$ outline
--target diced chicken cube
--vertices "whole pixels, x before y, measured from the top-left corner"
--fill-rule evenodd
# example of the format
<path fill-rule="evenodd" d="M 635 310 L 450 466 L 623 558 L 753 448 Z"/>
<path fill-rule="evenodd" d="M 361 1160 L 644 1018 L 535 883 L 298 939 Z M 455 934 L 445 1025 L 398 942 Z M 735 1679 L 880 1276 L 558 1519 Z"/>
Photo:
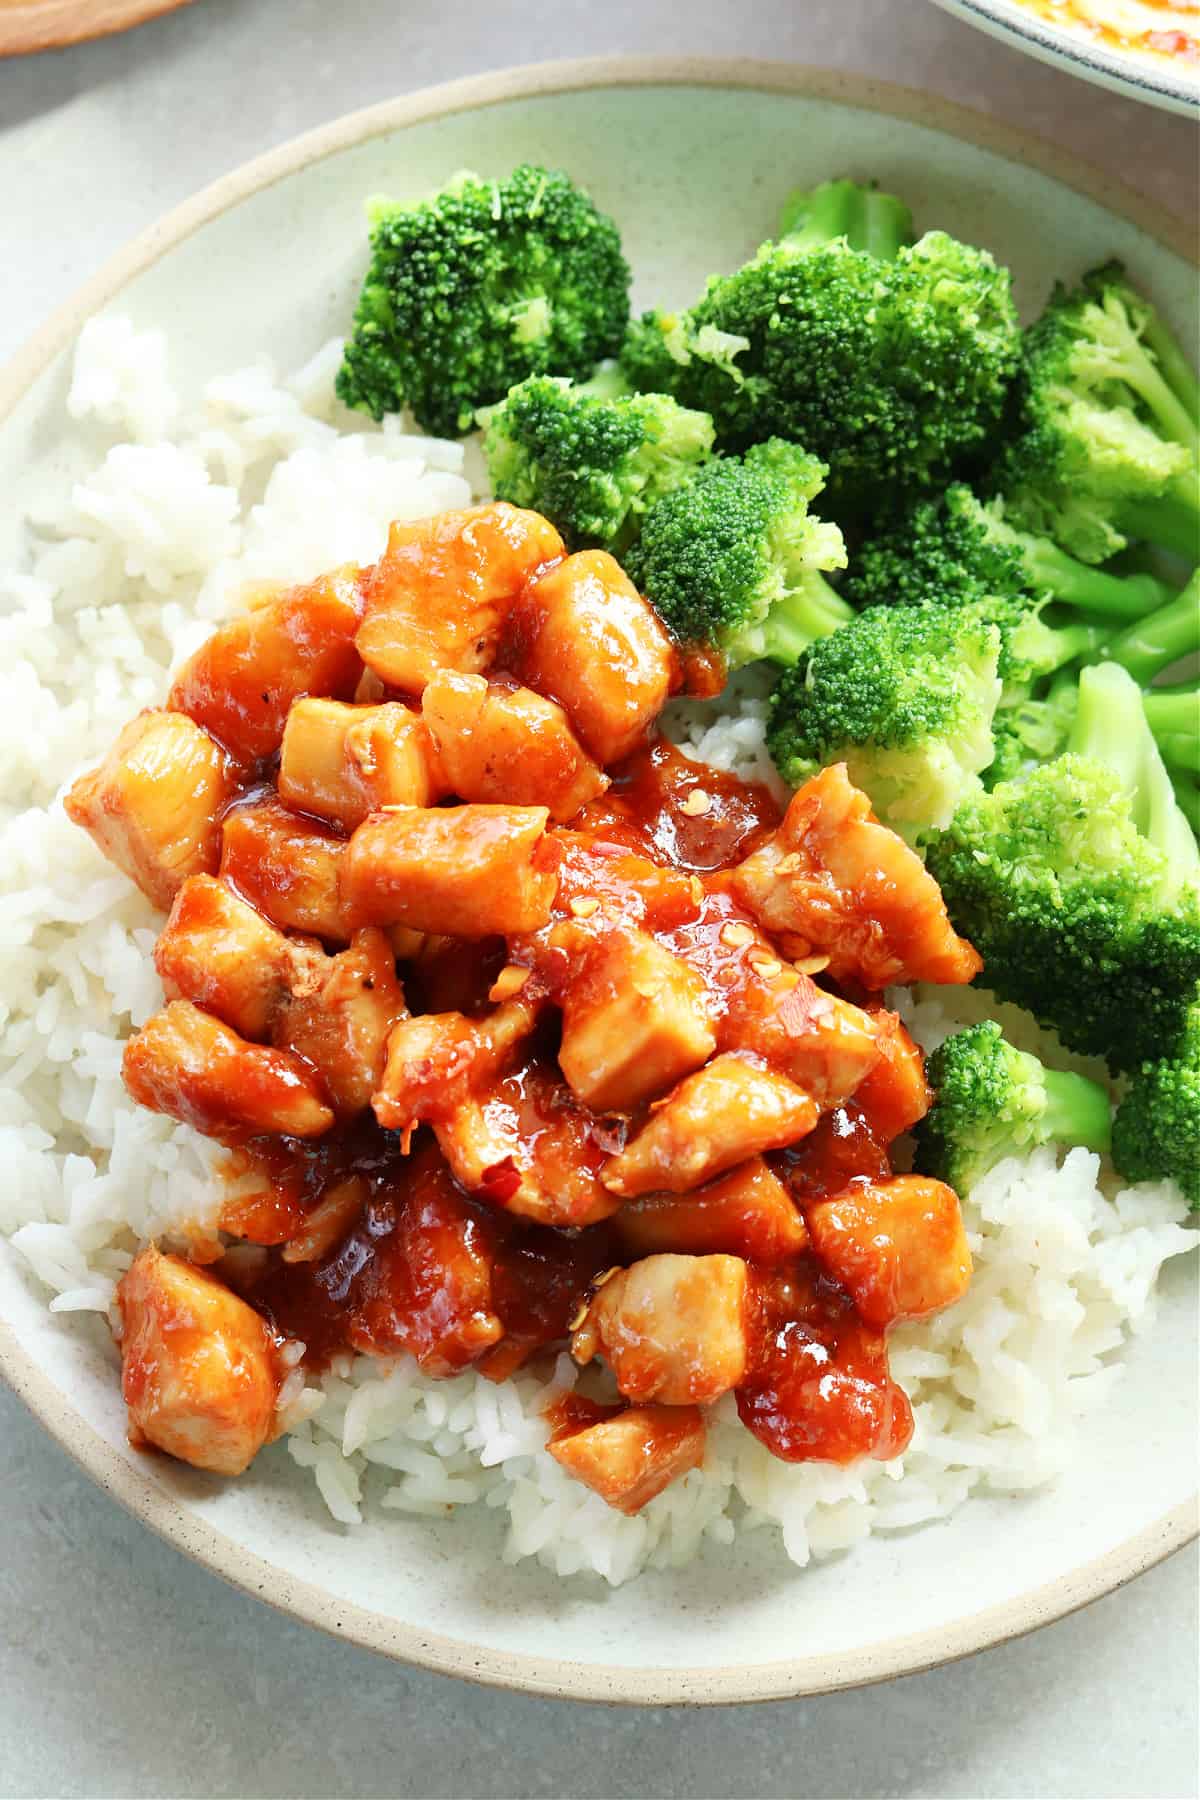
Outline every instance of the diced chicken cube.
<path fill-rule="evenodd" d="M 877 1031 L 881 1054 L 879 1060 L 855 1091 L 854 1097 L 874 1134 L 881 1143 L 887 1144 L 910 1129 L 924 1117 L 932 1103 L 932 1093 L 925 1075 L 925 1056 L 896 1015 L 881 1008 L 870 1014 Z"/>
<path fill-rule="evenodd" d="M 678 681 L 678 660 L 664 627 L 613 558 L 604 551 L 588 550 L 566 558 L 526 589 L 512 615 L 507 656 L 516 675 L 537 691 L 561 703 L 583 743 L 603 766 L 629 755 L 644 738 Z"/>
<path fill-rule="evenodd" d="M 394 956 L 387 936 L 373 927 L 356 933 L 349 948 L 328 959 L 318 986 L 290 1000 L 277 1024 L 273 1041 L 300 1057 L 317 1071 L 326 1094 L 339 1119 L 349 1119 L 366 1110 L 382 1076 L 389 1034 L 406 1013 L 404 993 L 396 974 Z"/>
<path fill-rule="evenodd" d="M 430 518 L 392 523 L 386 552 L 366 577 L 364 614 L 356 645 L 364 662 L 392 686 L 417 696 L 439 668 L 475 673 L 490 667 L 505 618 L 525 584 L 541 566 L 563 555 L 564 546 L 555 528 L 540 515 L 497 502 Z"/>
<path fill-rule="evenodd" d="M 781 1181 L 760 1157 L 754 1157 L 718 1179 L 686 1195 L 651 1194 L 623 1205 L 615 1221 L 622 1247 L 635 1258 L 670 1252 L 700 1255 L 716 1252 L 738 1256 L 753 1264 L 768 1266 L 786 1261 L 801 1253 L 809 1243 L 804 1219 Z"/>
<path fill-rule="evenodd" d="M 241 1474 L 273 1433 L 278 1378 L 271 1335 L 259 1315 L 214 1277 L 174 1255 L 164 1255 L 152 1244 L 141 1250 L 117 1287 L 117 1307 L 121 1318 L 122 1390 L 129 1413 L 131 1443 L 150 1444 L 198 1468 L 229 1476 Z"/>
<path fill-rule="evenodd" d="M 808 1205 L 806 1216 L 814 1250 L 818 1258 L 852 1298 L 860 1318 L 881 1329 L 899 1320 L 921 1318 L 960 1299 L 969 1286 L 973 1266 L 956 1194 L 942 1182 L 915 1175 L 899 1175 L 890 1180 L 853 1185 L 840 1194 Z"/>
<path fill-rule="evenodd" d="M 693 1256 L 654 1255 L 619 1271 L 601 1286 L 572 1340 L 572 1354 L 581 1364 L 601 1355 L 610 1367 L 620 1392 L 634 1402 L 659 1401 L 669 1405 L 710 1404 L 741 1381 L 749 1364 L 750 1296 L 747 1265 L 740 1258 L 726 1255 Z"/>
<path fill-rule="evenodd" d="M 77 779 L 63 802 L 68 816 L 91 835 L 104 854 L 131 878 L 155 905 L 166 910 L 188 876 L 216 871 L 220 853 L 222 814 L 238 790 L 229 757 L 205 731 L 178 712 L 149 710 L 138 715 L 125 726 L 99 768 Z"/>
<path fill-rule="evenodd" d="M 269 756 L 279 748 L 291 705 L 309 693 L 349 700 L 357 686 L 362 666 L 353 642 L 363 608 L 358 571 L 345 568 L 288 591 L 272 601 L 221 626 L 184 665 L 171 688 L 170 707 L 193 718 L 240 759 L 248 763 Z"/>
<path fill-rule="evenodd" d="M 283 1263 L 292 1264 L 317 1261 L 326 1255 L 355 1224 L 368 1198 L 367 1184 L 361 1176 L 354 1175 L 334 1184 L 305 1217 L 302 1225 L 286 1241 L 281 1254 Z"/>
<path fill-rule="evenodd" d="M 676 1193 L 688 1192 L 750 1156 L 789 1145 L 813 1130 L 819 1112 L 811 1097 L 785 1078 L 743 1056 L 727 1052 L 682 1082 L 651 1114 L 647 1122 L 622 1152 L 611 1159 L 603 1175 L 605 1186 L 626 1199 L 661 1190 Z"/>
<path fill-rule="evenodd" d="M 222 834 L 221 875 L 259 911 L 280 927 L 310 934 L 331 942 L 348 943 L 354 928 L 340 894 L 339 877 L 349 842 L 302 818 L 271 799 L 235 808 L 226 818 Z"/>
<path fill-rule="evenodd" d="M 316 1076 L 298 1058 L 278 1049 L 248 1043 L 222 1022 L 186 1000 L 171 1001 L 127 1041 L 123 1061 L 124 1084 L 137 1103 L 186 1123 L 204 1133 L 231 1143 L 262 1132 L 308 1138 L 323 1134 L 333 1123 L 333 1114 L 325 1102 Z"/>
<path fill-rule="evenodd" d="M 422 699 L 422 716 L 434 740 L 448 789 L 464 801 L 546 805 L 553 819 L 565 822 L 609 787 L 608 779 L 579 743 L 561 706 L 530 689 L 442 669 L 427 684 Z"/>
<path fill-rule="evenodd" d="M 288 996 L 309 991 L 319 982 L 326 957 L 318 944 L 288 938 L 222 881 L 207 875 L 196 875 L 183 884 L 155 948 L 154 960 L 168 1000 L 187 999 L 215 1014 L 245 1039 L 265 1039 Z"/>
<path fill-rule="evenodd" d="M 702 1464 L 705 1450 L 704 1418 L 695 1406 L 646 1406 L 629 1409 L 550 1443 L 549 1452 L 571 1475 L 594 1490 L 614 1509 L 632 1516 L 678 1478 Z"/>
<path fill-rule="evenodd" d="M 279 796 L 288 806 L 319 816 L 351 831 L 373 811 L 394 803 L 426 807 L 444 791 L 430 734 L 420 715 L 398 701 L 376 706 L 357 706 L 327 699 L 309 698 L 297 701 L 290 710 L 283 736 L 278 781 Z"/>
<path fill-rule="evenodd" d="M 720 1032 L 721 1047 L 756 1054 L 811 1095 L 821 1109 L 835 1106 L 854 1093 L 880 1059 L 879 1032 L 874 1018 L 859 1007 L 818 987 L 806 974 L 782 963 L 769 948 L 748 951 L 738 984 L 728 991 L 728 1007 Z"/>
<path fill-rule="evenodd" d="M 893 984 L 925 980 L 940 984 L 966 984 L 983 966 L 973 947 L 953 931 L 939 888 L 914 851 L 873 816 L 868 798 L 850 784 L 844 763 L 828 767 L 798 789 L 776 834 L 738 867 L 732 881 L 740 899 L 794 960 L 820 955 L 835 981 L 854 981 L 875 992 Z"/>
<path fill-rule="evenodd" d="M 596 1111 L 630 1110 L 659 1094 L 704 1063 L 716 1048 L 716 1035 L 708 1013 L 706 990 L 700 976 L 647 933 L 635 929 L 606 932 L 583 958 L 581 969 L 562 994 L 563 1028 L 558 1061 L 575 1094 Z"/>
<path fill-rule="evenodd" d="M 465 806 L 428 809 L 402 808 L 372 815 L 351 837 L 341 877 L 341 897 L 356 921 L 475 938 L 536 929 L 549 918 L 556 888 L 557 846 L 544 836 L 548 815 L 544 807 Z"/>
<path fill-rule="evenodd" d="M 401 1131 L 449 1112 L 492 1081 L 510 1064 L 516 1051 L 533 1031 L 541 1008 L 540 1002 L 521 993 L 482 1018 L 470 1018 L 459 1012 L 421 1014 L 396 1024 L 388 1039 L 384 1072 L 372 1103 L 379 1123 L 388 1129 Z"/>

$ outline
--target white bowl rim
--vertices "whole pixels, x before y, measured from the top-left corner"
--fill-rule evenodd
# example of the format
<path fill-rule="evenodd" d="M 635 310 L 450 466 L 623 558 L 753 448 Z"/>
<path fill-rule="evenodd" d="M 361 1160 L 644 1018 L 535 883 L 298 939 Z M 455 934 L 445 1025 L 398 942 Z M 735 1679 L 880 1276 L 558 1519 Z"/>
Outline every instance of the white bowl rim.
<path fill-rule="evenodd" d="M 1047 1625 L 1124 1585 L 1200 1535 L 1200 1495 L 1172 1509 L 1109 1551 L 1039 1587 L 952 1623 L 838 1654 L 729 1666 L 639 1668 L 513 1653 L 422 1630 L 337 1597 L 271 1564 L 194 1513 L 93 1429 L 28 1353 L 6 1320 L 0 1319 L 0 1373 L 55 1440 L 101 1488 L 162 1538 L 241 1590 L 332 1634 L 412 1665 L 507 1689 L 561 1698 L 637 1705 L 742 1703 L 832 1692 L 933 1668 Z M 1133 223 L 1185 259 L 1196 261 L 1196 234 L 1189 224 L 1073 155 L 1018 129 L 920 90 L 810 66 L 739 59 L 640 57 L 593 58 L 526 65 L 440 85 L 350 113 L 240 166 L 164 216 L 114 255 L 26 341 L 0 373 L 0 427 L 25 393 L 89 318 L 138 275 L 215 217 L 310 164 L 395 129 L 512 100 L 606 88 L 683 85 L 793 94 L 890 115 L 955 135 L 1015 162 L 1028 164 Z"/>
<path fill-rule="evenodd" d="M 1165 102 L 1170 109 L 1194 117 L 1200 109 L 1200 88 L 1195 81 L 1169 73 L 1170 64 L 1160 68 L 1149 53 L 1141 54 L 1090 43 L 1085 35 L 1066 26 L 1058 26 L 1030 11 L 1017 17 L 991 0 L 938 0 L 946 9 L 1038 57 L 1058 65 L 1066 64 L 1083 76 L 1151 105 Z"/>

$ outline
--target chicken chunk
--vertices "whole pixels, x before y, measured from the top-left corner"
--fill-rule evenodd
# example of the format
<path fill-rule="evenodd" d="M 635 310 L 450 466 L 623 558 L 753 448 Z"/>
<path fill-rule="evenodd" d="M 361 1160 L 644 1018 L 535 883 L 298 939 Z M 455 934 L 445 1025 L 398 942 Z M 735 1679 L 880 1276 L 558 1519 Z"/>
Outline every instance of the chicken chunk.
<path fill-rule="evenodd" d="M 526 583 L 540 567 L 563 555 L 564 546 L 555 528 L 540 515 L 497 502 L 414 521 L 398 521 L 392 524 L 386 552 L 366 577 L 364 617 L 356 639 L 361 659 L 390 685 L 417 696 L 439 668 L 474 674 L 491 666 L 504 620 Z"/>
<path fill-rule="evenodd" d="M 271 1336 L 260 1316 L 214 1277 L 176 1256 L 163 1254 L 152 1244 L 141 1250 L 117 1287 L 116 1303 L 121 1320 L 122 1390 L 129 1413 L 131 1443 L 150 1444 L 196 1467 L 229 1476 L 241 1474 L 273 1433 L 278 1377 Z"/>
<path fill-rule="evenodd" d="M 708 1404 L 739 1384 L 748 1367 L 750 1290 L 746 1263 L 733 1255 L 653 1255 L 619 1271 L 599 1288 L 572 1340 L 572 1355 L 581 1364 L 603 1355 L 622 1394 L 636 1402 L 659 1401 L 669 1405 Z"/>
<path fill-rule="evenodd" d="M 568 820 L 608 788 L 608 778 L 579 743 L 562 708 L 531 689 L 442 669 L 427 683 L 422 700 L 422 715 L 435 744 L 448 789 L 465 801 L 545 805 L 556 822 Z"/>
<path fill-rule="evenodd" d="M 359 574 L 345 568 L 289 590 L 272 601 L 221 626 L 186 663 L 173 684 L 168 705 L 195 720 L 247 764 L 270 755 L 279 749 L 291 704 L 309 693 L 349 700 L 358 684 L 362 664 L 353 644 L 362 610 Z"/>
<path fill-rule="evenodd" d="M 289 996 L 313 991 L 327 959 L 318 943 L 288 938 L 224 883 L 208 875 L 195 875 L 182 886 L 155 948 L 154 960 L 168 1000 L 187 999 L 215 1014 L 243 1037 L 252 1040 L 269 1038 L 275 1019 Z"/>
<path fill-rule="evenodd" d="M 607 552 L 588 549 L 567 558 L 527 587 L 512 615 L 506 656 L 518 678 L 563 706 L 582 742 L 603 766 L 629 755 L 645 736 L 679 680 L 678 661 L 672 645 L 656 614 Z"/>
<path fill-rule="evenodd" d="M 575 1094 L 596 1111 L 630 1110 L 659 1094 L 702 1065 L 716 1048 L 716 1036 L 707 1008 L 703 980 L 644 930 L 631 929 L 606 932 L 583 957 L 579 972 L 562 993 L 563 1025 L 559 1064 Z"/>
<path fill-rule="evenodd" d="M 452 1111 L 500 1075 L 535 1027 L 542 1002 L 521 993 L 482 1018 L 469 1018 L 461 1012 L 419 1014 L 396 1025 L 388 1039 L 384 1071 L 373 1104 L 378 1122 L 387 1129 L 402 1131 Z"/>
<path fill-rule="evenodd" d="M 798 789 L 776 834 L 738 867 L 732 881 L 740 899 L 794 960 L 821 955 L 834 981 L 853 981 L 875 992 L 893 984 L 925 980 L 940 984 L 967 984 L 983 966 L 973 947 L 953 931 L 939 888 L 914 851 L 874 817 L 867 797 L 850 784 L 844 763 L 826 768 Z"/>
<path fill-rule="evenodd" d="M 879 1031 L 873 1017 L 853 1004 L 816 986 L 809 976 L 783 963 L 769 950 L 747 953 L 739 983 L 728 991 L 728 1008 L 720 1030 L 721 1048 L 756 1054 L 809 1093 L 822 1110 L 836 1105 L 855 1092 L 880 1059 Z"/>
<path fill-rule="evenodd" d="M 357 706 L 326 699 L 305 698 L 292 705 L 283 734 L 278 781 L 279 796 L 288 806 L 325 818 L 350 832 L 373 811 L 396 803 L 426 807 L 445 791 L 429 731 L 419 714 L 397 702 L 374 706 Z"/>
<path fill-rule="evenodd" d="M 287 1052 L 248 1043 L 226 1025 L 188 1001 L 176 1000 L 151 1018 L 127 1042 L 123 1059 L 124 1085 L 137 1102 L 229 1143 L 258 1133 L 276 1133 L 305 1138 L 321 1135 L 333 1124 L 334 1115 L 325 1102 L 313 1071 Z"/>
<path fill-rule="evenodd" d="M 688 1194 L 650 1194 L 622 1206 L 615 1223 L 622 1247 L 634 1258 L 672 1252 L 700 1255 L 717 1252 L 738 1256 L 754 1264 L 768 1266 L 789 1260 L 808 1247 L 808 1234 L 803 1218 L 783 1184 L 760 1157 L 754 1157 L 716 1180 Z"/>
<path fill-rule="evenodd" d="M 368 928 L 356 933 L 349 948 L 328 959 L 318 985 L 290 1000 L 275 1028 L 275 1045 L 296 1054 L 317 1071 L 327 1097 L 338 1118 L 345 1121 L 366 1110 L 382 1076 L 389 1033 L 406 1015 L 404 993 L 396 974 L 394 956 L 388 939 L 376 928 Z"/>
<path fill-rule="evenodd" d="M 188 876 L 216 871 L 220 854 L 222 814 L 236 793 L 236 777 L 228 756 L 206 732 L 180 713 L 150 709 L 128 722 L 99 768 L 77 779 L 63 802 L 69 818 L 88 832 L 108 859 L 127 874 L 155 905 L 166 911 Z"/>
<path fill-rule="evenodd" d="M 878 1033 L 877 1039 L 881 1053 L 879 1060 L 855 1091 L 855 1099 L 875 1136 L 885 1145 L 908 1131 L 925 1116 L 932 1102 L 932 1092 L 926 1078 L 924 1053 L 912 1038 L 897 1015 L 880 1008 L 869 1015 Z"/>
<path fill-rule="evenodd" d="M 310 934 L 330 942 L 348 943 L 354 929 L 341 896 L 339 880 L 348 842 L 289 811 L 273 799 L 236 807 L 226 818 L 222 834 L 221 875 L 261 913 L 281 927 Z"/>
<path fill-rule="evenodd" d="M 702 1414 L 693 1406 L 647 1406 L 628 1409 L 549 1443 L 549 1453 L 568 1473 L 594 1490 L 614 1509 L 632 1516 L 678 1478 L 702 1464 L 705 1450 L 705 1428 Z"/>
<path fill-rule="evenodd" d="M 681 1083 L 667 1099 L 651 1112 L 650 1118 L 624 1150 L 609 1161 L 603 1176 L 606 1187 L 626 1199 L 661 1190 L 686 1193 L 748 1157 L 793 1143 L 813 1129 L 819 1113 L 811 1097 L 782 1076 L 740 1055 L 729 1053 L 716 1058 Z"/>
<path fill-rule="evenodd" d="M 432 809 L 401 808 L 372 815 L 351 837 L 341 877 L 341 896 L 355 921 L 474 938 L 536 929 L 549 918 L 556 888 L 557 846 L 544 836 L 548 815 L 546 808 L 467 805 Z"/>
<path fill-rule="evenodd" d="M 881 1329 L 901 1319 L 919 1318 L 952 1304 L 967 1291 L 973 1267 L 956 1194 L 937 1179 L 902 1174 L 889 1180 L 853 1185 L 840 1194 L 808 1205 L 805 1212 L 815 1255 L 852 1298 L 862 1320 Z"/>

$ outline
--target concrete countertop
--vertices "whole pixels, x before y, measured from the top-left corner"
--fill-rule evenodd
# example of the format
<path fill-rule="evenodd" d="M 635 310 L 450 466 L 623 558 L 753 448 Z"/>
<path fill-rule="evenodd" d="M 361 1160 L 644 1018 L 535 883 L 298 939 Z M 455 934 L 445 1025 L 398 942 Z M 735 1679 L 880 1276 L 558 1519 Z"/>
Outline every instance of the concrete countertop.
<path fill-rule="evenodd" d="M 1120 1593 L 1037 1636 L 928 1675 L 826 1699 L 698 1714 L 577 1707 L 491 1692 L 398 1667 L 291 1622 L 227 1588 L 137 1526 L 78 1472 L 7 1392 L 0 1401 L 0 1794 L 11 1797 L 356 1796 L 740 1796 L 1119 1797 L 1123 1800 L 1186 1800 L 1197 1792 L 1197 1556 L 1188 1551 Z M 1178 212 L 1196 214 L 1200 182 L 1195 124 L 1116 97 L 1019 56 L 919 0 L 754 0 L 744 5 L 668 0 L 525 0 L 506 6 L 459 0 L 204 0 L 127 36 L 0 66 L 1 360 L 115 247 L 170 206 L 250 156 L 347 110 L 444 79 L 543 58 L 632 51 L 773 57 L 857 70 L 948 95 L 1066 145 Z"/>

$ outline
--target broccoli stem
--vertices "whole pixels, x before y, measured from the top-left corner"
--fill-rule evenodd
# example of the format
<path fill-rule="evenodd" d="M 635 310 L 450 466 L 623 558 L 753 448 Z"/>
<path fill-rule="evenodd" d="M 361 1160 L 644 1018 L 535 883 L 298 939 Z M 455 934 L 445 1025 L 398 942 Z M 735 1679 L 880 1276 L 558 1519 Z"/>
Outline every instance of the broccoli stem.
<path fill-rule="evenodd" d="M 1200 839 L 1200 785 L 1194 777 L 1181 770 L 1171 770 L 1171 777 L 1175 794 L 1176 805 L 1187 820 L 1194 834 Z"/>
<path fill-rule="evenodd" d="M 1174 591 L 1167 583 L 1148 573 L 1115 574 L 1080 562 L 1046 538 L 1026 533 L 1015 533 L 1030 584 L 1037 589 L 1048 589 L 1058 601 L 1110 618 L 1133 620 L 1160 606 L 1172 597 Z"/>
<path fill-rule="evenodd" d="M 1116 519 L 1117 526 L 1125 535 L 1143 539 L 1194 564 L 1200 554 L 1200 504 L 1190 482 L 1186 480 L 1172 484 L 1160 497 L 1126 502 L 1118 508 Z"/>
<path fill-rule="evenodd" d="M 855 616 L 854 611 L 819 573 L 810 570 L 805 576 L 802 583 L 783 597 L 771 608 L 764 626 L 762 656 L 790 665 L 815 641 L 829 636 Z"/>
<path fill-rule="evenodd" d="M 1164 736 L 1190 737 L 1194 741 L 1200 734 L 1200 690 L 1195 683 L 1185 683 L 1178 686 L 1151 690 L 1144 695 L 1143 705 L 1148 722 L 1160 744 Z"/>
<path fill-rule="evenodd" d="M 1143 330 L 1143 341 L 1155 357 L 1162 373 L 1173 392 L 1192 420 L 1200 423 L 1200 381 L 1189 359 L 1157 311 L 1153 311 Z"/>
<path fill-rule="evenodd" d="M 852 250 L 864 251 L 882 260 L 890 260 L 913 239 L 913 221 L 908 207 L 895 197 L 847 179 L 827 181 L 814 188 L 795 190 L 786 200 L 780 218 L 779 236 L 801 250 L 814 249 L 839 238 L 845 238 Z"/>
<path fill-rule="evenodd" d="M 1100 763 L 1114 772 L 1131 800 L 1131 816 L 1137 831 L 1166 855 L 1173 887 L 1190 876 L 1200 876 L 1200 847 L 1176 802 L 1172 782 L 1145 718 L 1142 692 L 1131 675 L 1113 663 L 1088 666 L 1081 672 L 1077 707 L 1067 746 L 1068 751 Z"/>
<path fill-rule="evenodd" d="M 1200 763 L 1200 736 L 1195 732 L 1173 732 L 1156 730 L 1154 734 L 1160 754 L 1174 778 L 1177 774 L 1194 775 Z"/>
<path fill-rule="evenodd" d="M 1109 639 L 1102 652 L 1104 660 L 1118 663 L 1140 682 L 1146 684 L 1181 658 L 1200 649 L 1200 570 L 1196 570 L 1187 584 L 1173 599 Z"/>
<path fill-rule="evenodd" d="M 1045 1108 L 1038 1122 L 1038 1138 L 1040 1142 L 1054 1142 L 1083 1147 L 1099 1153 L 1107 1153 L 1111 1147 L 1112 1105 L 1108 1092 L 1095 1081 L 1074 1073 L 1043 1069 L 1041 1077 L 1046 1098 Z"/>

